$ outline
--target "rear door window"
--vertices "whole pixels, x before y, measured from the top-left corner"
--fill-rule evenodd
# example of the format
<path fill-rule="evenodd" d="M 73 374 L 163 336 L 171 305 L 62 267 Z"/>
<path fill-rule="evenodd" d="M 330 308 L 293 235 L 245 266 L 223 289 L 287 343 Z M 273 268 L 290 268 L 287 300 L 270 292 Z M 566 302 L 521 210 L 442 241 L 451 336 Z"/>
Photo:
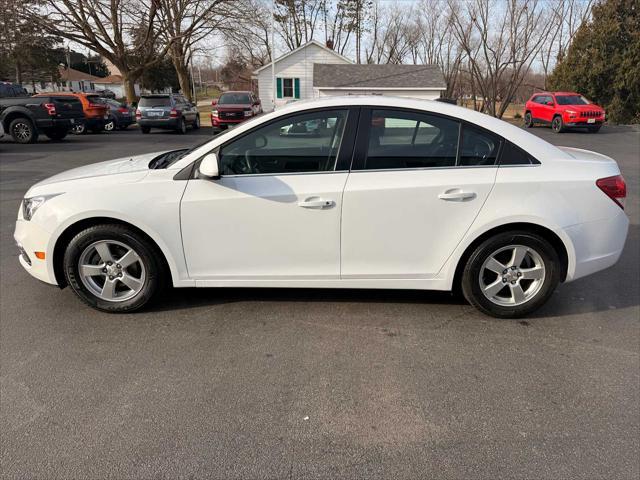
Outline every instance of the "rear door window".
<path fill-rule="evenodd" d="M 172 105 L 170 97 L 167 96 L 163 97 L 143 97 L 140 99 L 139 106 L 142 107 L 164 107 Z"/>
<path fill-rule="evenodd" d="M 461 147 L 458 165 L 463 167 L 466 166 L 482 166 L 495 165 L 497 160 L 501 141 L 499 137 L 485 130 L 466 124 L 463 128 Z"/>

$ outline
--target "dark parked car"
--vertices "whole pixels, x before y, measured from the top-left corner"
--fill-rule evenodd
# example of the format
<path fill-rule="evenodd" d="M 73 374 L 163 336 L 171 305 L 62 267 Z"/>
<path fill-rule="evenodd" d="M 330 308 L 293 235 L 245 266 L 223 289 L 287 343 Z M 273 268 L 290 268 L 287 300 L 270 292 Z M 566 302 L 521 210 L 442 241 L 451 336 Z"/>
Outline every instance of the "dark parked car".
<path fill-rule="evenodd" d="M 22 97 L 29 96 L 27 90 L 20 85 L 9 82 L 0 82 L 0 98 L 18 97 Z"/>
<path fill-rule="evenodd" d="M 143 134 L 150 133 L 151 128 L 155 128 L 175 130 L 181 133 L 186 133 L 187 125 L 192 125 L 194 129 L 200 128 L 200 118 L 198 110 L 196 106 L 188 101 L 181 94 L 156 94 L 152 95 L 145 95 L 140 98 L 136 113 L 136 118 Z"/>
<path fill-rule="evenodd" d="M 104 98 L 113 99 L 115 100 L 116 96 L 115 92 L 112 91 L 108 89 L 105 89 L 101 90 L 96 90 L 96 92 L 94 92 Z"/>
<path fill-rule="evenodd" d="M 125 130 L 127 127 L 136 122 L 135 114 L 135 110 L 122 103 L 112 99 L 106 98 L 102 98 L 103 102 L 109 107 L 108 116 L 107 120 L 105 122 L 104 129 L 107 131 L 111 131 L 116 129 Z"/>
<path fill-rule="evenodd" d="M 77 98 L 52 94 L 35 97 L 18 97 L 0 98 L 0 122 L 5 133 L 11 135 L 14 141 L 20 143 L 35 143 L 42 132 L 52 140 L 59 140 L 65 137 L 71 128 L 76 124 L 84 122 L 84 115 L 82 105 Z"/>

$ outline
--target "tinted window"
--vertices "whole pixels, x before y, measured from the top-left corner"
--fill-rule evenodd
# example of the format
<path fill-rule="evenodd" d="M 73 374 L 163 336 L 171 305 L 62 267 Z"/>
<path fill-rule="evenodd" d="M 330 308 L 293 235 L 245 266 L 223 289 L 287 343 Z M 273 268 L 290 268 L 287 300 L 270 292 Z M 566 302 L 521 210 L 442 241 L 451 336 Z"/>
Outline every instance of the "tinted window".
<path fill-rule="evenodd" d="M 510 142 L 506 141 L 503 147 L 502 151 L 500 155 L 500 165 L 519 165 L 538 164 L 540 163 L 530 155 L 523 150 L 516 146 Z"/>
<path fill-rule="evenodd" d="M 218 103 L 221 104 L 250 104 L 251 100 L 249 94 L 245 93 L 225 93 L 220 96 Z"/>
<path fill-rule="evenodd" d="M 556 100 L 558 104 L 563 105 L 586 105 L 590 103 L 585 97 L 578 95 L 556 95 Z"/>
<path fill-rule="evenodd" d="M 88 101 L 95 104 L 105 104 L 105 99 L 104 99 L 97 95 L 88 95 L 87 98 Z"/>
<path fill-rule="evenodd" d="M 274 174 L 283 173 L 329 171 L 334 170 L 347 118 L 347 110 L 336 110 L 297 115 L 283 119 L 257 129 L 242 137 L 224 146 L 219 152 L 220 170 L 222 175 L 242 174 Z"/>
<path fill-rule="evenodd" d="M 433 115 L 399 111 L 379 110 L 372 110 L 367 156 L 364 169 L 398 169 L 455 166 L 457 152 L 459 129 L 459 122 Z"/>
<path fill-rule="evenodd" d="M 171 106 L 171 101 L 170 97 L 166 96 L 160 97 L 143 97 L 140 99 L 139 106 L 142 107 L 154 107 Z"/>
<path fill-rule="evenodd" d="M 499 151 L 500 143 L 500 138 L 484 130 L 469 125 L 465 125 L 463 129 L 460 156 L 458 165 L 461 166 L 495 165 Z"/>

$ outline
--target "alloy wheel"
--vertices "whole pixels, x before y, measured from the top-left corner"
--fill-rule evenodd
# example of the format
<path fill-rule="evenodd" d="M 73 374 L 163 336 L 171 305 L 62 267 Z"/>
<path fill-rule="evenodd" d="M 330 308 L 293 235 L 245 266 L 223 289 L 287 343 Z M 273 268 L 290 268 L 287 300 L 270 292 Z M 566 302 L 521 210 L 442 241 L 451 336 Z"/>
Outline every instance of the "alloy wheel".
<path fill-rule="evenodd" d="M 19 122 L 14 124 L 12 134 L 18 141 L 24 142 L 28 141 L 31 136 L 32 132 L 30 125 L 24 122 Z"/>
<path fill-rule="evenodd" d="M 113 120 L 109 120 L 106 124 L 105 122 L 104 129 L 106 131 L 113 131 L 115 128 L 115 121 Z"/>
<path fill-rule="evenodd" d="M 124 243 L 113 240 L 102 240 L 93 243 L 85 248 L 78 260 L 78 269 L 80 278 L 85 287 L 95 296 L 105 301 L 118 302 L 128 300 L 136 296 L 143 288 L 146 276 L 145 266 L 140 256 L 130 247 Z"/>
<path fill-rule="evenodd" d="M 530 247 L 519 245 L 510 245 L 501 248 L 492 253 L 483 264 L 480 270 L 479 278 L 480 288 L 484 296 L 493 303 L 502 306 L 519 306 L 534 298 L 543 286 L 546 272 L 545 265 L 540 254 Z"/>
<path fill-rule="evenodd" d="M 82 134 L 85 132 L 86 128 L 84 124 L 76 124 L 71 130 L 73 134 Z"/>

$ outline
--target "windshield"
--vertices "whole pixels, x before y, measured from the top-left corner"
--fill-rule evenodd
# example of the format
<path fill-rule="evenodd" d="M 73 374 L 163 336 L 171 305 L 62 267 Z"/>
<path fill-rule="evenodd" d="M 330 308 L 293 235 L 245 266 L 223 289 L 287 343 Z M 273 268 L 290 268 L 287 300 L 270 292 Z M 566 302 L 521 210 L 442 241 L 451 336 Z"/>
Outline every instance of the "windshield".
<path fill-rule="evenodd" d="M 163 97 L 143 97 L 140 99 L 139 106 L 142 107 L 152 107 L 171 106 L 171 99 L 167 95 Z"/>
<path fill-rule="evenodd" d="M 556 95 L 556 100 L 559 105 L 587 105 L 591 103 L 584 97 L 580 95 Z"/>
<path fill-rule="evenodd" d="M 220 104 L 249 104 L 251 103 L 250 99 L 249 94 L 245 93 L 224 93 L 220 98 L 218 102 Z"/>
<path fill-rule="evenodd" d="M 191 148 L 187 149 L 183 149 L 175 150 L 163 153 L 152 159 L 149 165 L 149 169 L 160 169 L 167 168 L 174 163 L 207 143 L 211 142 L 212 139 L 208 137 L 206 140 L 199 142 Z"/>

